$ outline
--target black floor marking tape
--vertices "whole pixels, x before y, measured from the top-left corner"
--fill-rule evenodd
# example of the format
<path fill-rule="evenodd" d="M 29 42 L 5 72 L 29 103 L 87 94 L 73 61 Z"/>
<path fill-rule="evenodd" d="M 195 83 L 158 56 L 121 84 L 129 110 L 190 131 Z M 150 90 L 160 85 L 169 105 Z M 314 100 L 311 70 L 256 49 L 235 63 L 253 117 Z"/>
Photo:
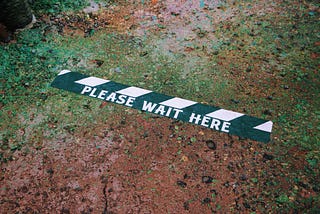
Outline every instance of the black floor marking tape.
<path fill-rule="evenodd" d="M 132 86 L 125 85 L 108 80 L 85 75 L 67 70 L 62 70 L 55 79 L 51 86 L 91 97 L 145 111 L 175 119 L 203 126 L 215 130 L 262 142 L 269 142 L 273 123 L 270 121 L 249 116 L 239 113 L 219 108 L 176 97 L 169 96 L 161 94 L 148 90 Z"/>

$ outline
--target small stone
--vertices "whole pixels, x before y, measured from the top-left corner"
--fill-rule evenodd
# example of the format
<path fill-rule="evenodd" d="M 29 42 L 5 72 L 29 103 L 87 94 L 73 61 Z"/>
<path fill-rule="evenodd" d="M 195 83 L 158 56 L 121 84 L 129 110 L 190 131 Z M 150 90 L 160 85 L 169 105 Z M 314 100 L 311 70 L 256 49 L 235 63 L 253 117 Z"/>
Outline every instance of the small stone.
<path fill-rule="evenodd" d="M 149 134 L 146 130 L 143 135 L 143 138 L 147 138 L 149 135 Z"/>
<path fill-rule="evenodd" d="M 271 160 L 275 158 L 273 157 L 275 156 L 271 155 L 264 153 L 263 155 L 263 159 L 266 160 Z"/>
<path fill-rule="evenodd" d="M 282 77 L 284 77 L 288 74 L 285 72 L 281 72 L 280 75 Z"/>
<path fill-rule="evenodd" d="M 180 14 L 180 12 L 174 11 L 173 12 L 172 10 L 171 15 L 175 16 L 179 16 Z"/>
<path fill-rule="evenodd" d="M 183 206 L 185 210 L 189 210 L 189 203 L 188 202 L 184 202 L 184 205 Z"/>
<path fill-rule="evenodd" d="M 206 143 L 206 144 L 209 149 L 216 150 L 216 143 L 211 140 L 207 140 Z"/>
<path fill-rule="evenodd" d="M 51 168 L 50 167 L 47 171 L 47 173 L 52 175 L 54 172 L 55 171 Z"/>
<path fill-rule="evenodd" d="M 216 50 L 211 53 L 214 55 L 218 55 L 219 53 L 220 52 Z"/>
<path fill-rule="evenodd" d="M 44 93 L 41 93 L 40 95 L 40 99 L 44 101 L 49 97 Z"/>
<path fill-rule="evenodd" d="M 304 188 L 305 189 L 309 188 L 308 187 L 308 185 L 300 181 L 299 180 L 298 185 Z"/>
<path fill-rule="evenodd" d="M 28 190 L 27 186 L 23 186 L 21 189 L 21 190 L 23 193 L 27 193 L 28 191 Z"/>
<path fill-rule="evenodd" d="M 269 100 L 273 100 L 273 96 L 268 96 L 267 99 Z"/>
<path fill-rule="evenodd" d="M 146 51 L 142 51 L 139 55 L 141 56 L 139 57 L 143 57 L 149 54 L 148 53 L 147 51 Z"/>
<path fill-rule="evenodd" d="M 251 208 L 250 204 L 249 204 L 246 202 L 243 203 L 243 204 L 246 209 L 250 209 Z"/>
<path fill-rule="evenodd" d="M 114 70 L 114 72 L 119 73 L 121 73 L 121 68 L 120 67 L 116 67 Z"/>
<path fill-rule="evenodd" d="M 85 38 L 93 36 L 95 32 L 95 30 L 91 28 L 89 28 L 84 31 L 85 35 L 84 36 Z"/>
<path fill-rule="evenodd" d="M 234 164 L 231 162 L 229 162 L 227 168 L 229 170 L 233 172 L 235 169 Z"/>
<path fill-rule="evenodd" d="M 252 71 L 252 67 L 250 66 L 246 68 L 246 72 L 251 72 Z"/>
<path fill-rule="evenodd" d="M 244 174 L 243 174 L 238 178 L 243 181 L 247 180 L 247 176 Z"/>
<path fill-rule="evenodd" d="M 236 104 L 240 103 L 240 101 L 235 99 L 231 99 L 231 103 L 232 102 Z"/>
<path fill-rule="evenodd" d="M 313 185 L 312 190 L 316 192 L 320 192 L 320 187 L 318 186 L 314 186 Z"/>
<path fill-rule="evenodd" d="M 181 180 L 177 181 L 177 185 L 183 188 L 185 188 L 187 185 L 188 184 L 183 181 L 179 181 Z"/>
<path fill-rule="evenodd" d="M 126 124 L 126 120 L 124 119 L 123 118 L 120 122 L 121 125 L 125 125 Z"/>
<path fill-rule="evenodd" d="M 103 65 L 104 61 L 102 60 L 97 59 L 95 60 L 94 60 L 97 66 L 100 67 Z"/>
<path fill-rule="evenodd" d="M 202 201 L 203 204 L 207 204 L 211 202 L 211 199 L 209 198 L 204 198 Z"/>
<path fill-rule="evenodd" d="M 208 184 L 213 182 L 213 178 L 209 176 L 202 176 L 202 182 Z"/>
<path fill-rule="evenodd" d="M 263 111 L 263 114 L 271 116 L 272 114 L 272 110 L 267 109 Z"/>
<path fill-rule="evenodd" d="M 216 190 L 215 189 L 211 189 L 210 192 L 211 193 L 212 193 L 216 195 L 218 194 Z"/>
<path fill-rule="evenodd" d="M 68 208 L 63 208 L 62 207 L 61 214 L 70 214 L 70 212 Z"/>

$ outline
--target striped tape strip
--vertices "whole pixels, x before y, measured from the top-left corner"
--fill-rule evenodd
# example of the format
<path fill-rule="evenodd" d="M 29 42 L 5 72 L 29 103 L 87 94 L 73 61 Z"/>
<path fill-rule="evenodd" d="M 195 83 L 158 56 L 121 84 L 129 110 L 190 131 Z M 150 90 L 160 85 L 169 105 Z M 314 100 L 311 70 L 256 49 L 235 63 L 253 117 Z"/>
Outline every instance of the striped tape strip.
<path fill-rule="evenodd" d="M 273 123 L 269 121 L 245 115 L 244 114 L 215 107 L 176 97 L 169 96 L 161 94 L 148 90 L 132 86 L 125 85 L 108 80 L 84 75 L 76 72 L 72 72 L 68 70 L 62 70 L 52 83 L 52 86 L 58 88 L 106 101 L 111 102 L 130 107 L 140 110 L 199 125 L 215 130 L 247 138 L 258 141 L 265 142 L 269 141 Z"/>

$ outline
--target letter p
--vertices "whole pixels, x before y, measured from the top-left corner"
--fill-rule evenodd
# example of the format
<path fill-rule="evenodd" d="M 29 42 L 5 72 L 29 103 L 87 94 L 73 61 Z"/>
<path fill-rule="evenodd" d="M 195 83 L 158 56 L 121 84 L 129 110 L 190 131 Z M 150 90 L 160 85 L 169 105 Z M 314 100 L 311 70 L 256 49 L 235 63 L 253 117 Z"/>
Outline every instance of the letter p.
<path fill-rule="evenodd" d="M 87 86 L 85 86 L 81 92 L 81 94 L 83 94 L 91 91 L 93 89 L 91 87 Z"/>

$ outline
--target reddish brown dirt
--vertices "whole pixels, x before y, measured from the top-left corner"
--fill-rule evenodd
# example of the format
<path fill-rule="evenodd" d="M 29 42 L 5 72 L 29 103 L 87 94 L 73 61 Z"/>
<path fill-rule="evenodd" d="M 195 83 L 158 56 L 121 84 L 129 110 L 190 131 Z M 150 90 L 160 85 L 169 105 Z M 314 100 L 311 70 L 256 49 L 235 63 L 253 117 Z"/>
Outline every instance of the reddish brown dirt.
<path fill-rule="evenodd" d="M 64 133 L 65 137 L 54 140 L 43 140 L 41 149 L 36 149 L 31 146 L 15 153 L 12 161 L 2 166 L 1 187 L 0 193 L 2 213 L 37 213 L 207 213 L 216 212 L 223 213 L 234 212 L 249 213 L 254 211 L 261 213 L 272 211 L 274 204 L 273 199 L 281 194 L 275 189 L 294 189 L 301 192 L 297 197 L 309 197 L 316 194 L 309 186 L 307 178 L 301 182 L 301 186 L 293 185 L 286 180 L 287 171 L 276 157 L 268 151 L 268 147 L 260 143 L 243 140 L 189 124 L 182 123 L 165 118 L 153 117 L 146 120 L 144 114 L 132 113 L 125 116 L 115 116 L 91 131 L 85 130 L 80 134 L 72 135 Z M 293 150 L 288 152 L 293 156 L 294 165 L 290 164 L 286 167 L 294 167 L 298 171 L 302 166 L 303 153 Z M 213 143 L 217 146 L 213 147 L 207 144 Z"/>

